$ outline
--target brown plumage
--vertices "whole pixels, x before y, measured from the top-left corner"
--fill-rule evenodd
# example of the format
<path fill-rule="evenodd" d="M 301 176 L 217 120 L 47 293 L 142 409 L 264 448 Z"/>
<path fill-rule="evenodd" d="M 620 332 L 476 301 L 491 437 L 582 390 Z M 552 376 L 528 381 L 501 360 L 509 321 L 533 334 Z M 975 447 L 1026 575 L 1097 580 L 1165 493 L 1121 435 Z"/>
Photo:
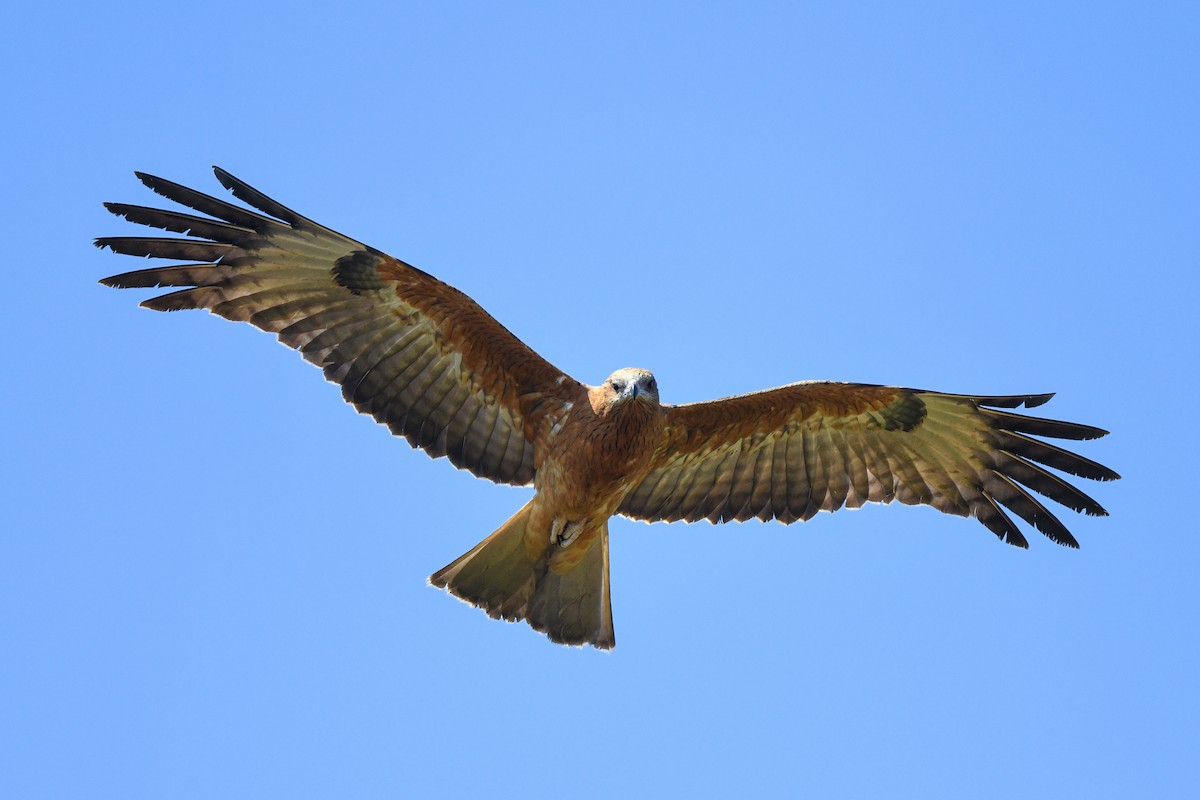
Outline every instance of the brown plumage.
<path fill-rule="evenodd" d="M 112 287 L 183 287 L 142 303 L 155 310 L 205 309 L 274 333 L 342 386 L 345 399 L 415 445 L 485 479 L 536 488 L 533 498 L 491 536 L 431 577 L 431 582 L 503 619 L 524 620 L 557 642 L 614 646 L 609 593 L 608 519 L 615 513 L 646 520 L 808 520 L 818 511 L 896 500 L 978 519 L 1005 542 L 1024 547 L 1027 541 L 1005 508 L 1060 544 L 1078 546 L 1071 533 L 1029 490 L 1089 515 L 1107 514 L 1097 502 L 1041 465 L 1095 480 L 1116 479 L 1115 471 L 1036 438 L 1087 439 L 1105 435 L 1099 428 L 1014 414 L 1001 409 L 1041 405 L 1052 395 L 968 396 L 859 384 L 812 382 L 685 406 L 662 405 L 653 374 L 640 369 L 620 369 L 598 386 L 585 386 L 548 363 L 462 293 L 427 273 L 306 219 L 217 168 L 217 179 L 256 212 L 140 172 L 137 176 L 153 191 L 207 216 L 114 203 L 105 206 L 132 222 L 184 234 L 189 238 L 108 237 L 95 243 L 122 254 L 198 262 L 133 271 L 102 280 Z"/>

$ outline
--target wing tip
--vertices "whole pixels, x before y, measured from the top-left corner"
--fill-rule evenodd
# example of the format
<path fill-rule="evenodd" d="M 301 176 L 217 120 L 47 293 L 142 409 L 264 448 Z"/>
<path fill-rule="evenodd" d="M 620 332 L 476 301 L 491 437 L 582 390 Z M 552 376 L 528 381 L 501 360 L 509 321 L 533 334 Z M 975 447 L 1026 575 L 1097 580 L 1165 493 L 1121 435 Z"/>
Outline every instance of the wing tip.
<path fill-rule="evenodd" d="M 154 311 L 169 312 L 196 307 L 180 303 L 180 296 L 185 292 L 174 292 L 149 298 L 139 303 L 139 307 Z"/>
<path fill-rule="evenodd" d="M 1027 538 L 1023 535 L 1013 536 L 1010 534 L 1005 534 L 1001 539 L 1002 543 L 1025 550 L 1029 550 L 1030 546 Z"/>
<path fill-rule="evenodd" d="M 134 170 L 135 177 L 145 186 L 161 196 L 167 196 L 163 188 L 173 185 L 177 185 L 172 182 L 158 176 L 146 172 Z"/>
<path fill-rule="evenodd" d="M 240 199 L 245 200 L 245 198 L 240 197 L 239 192 L 241 187 L 246 187 L 245 183 L 220 166 L 214 165 L 211 167 L 214 175 L 224 188 L 230 191 Z"/>
<path fill-rule="evenodd" d="M 1083 441 L 1088 441 L 1102 438 L 1109 435 L 1110 431 L 1094 426 L 1078 423 L 1069 423 L 1075 427 L 1077 434 L 1076 440 Z"/>

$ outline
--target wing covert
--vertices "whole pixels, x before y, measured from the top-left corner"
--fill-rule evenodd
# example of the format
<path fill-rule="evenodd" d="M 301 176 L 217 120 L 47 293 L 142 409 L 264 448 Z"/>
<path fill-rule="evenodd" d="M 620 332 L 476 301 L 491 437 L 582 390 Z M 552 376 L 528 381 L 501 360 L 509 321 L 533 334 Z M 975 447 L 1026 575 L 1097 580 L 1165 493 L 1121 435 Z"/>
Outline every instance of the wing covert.
<path fill-rule="evenodd" d="M 147 300 L 141 305 L 160 311 L 203 308 L 233 321 L 244 321 L 277 335 L 342 387 L 344 399 L 434 457 L 447 456 L 454 465 L 500 483 L 528 484 L 535 474 L 534 449 L 539 432 L 551 426 L 565 406 L 585 392 L 582 386 L 539 356 L 465 294 L 418 269 L 297 214 L 216 167 L 216 178 L 252 211 L 152 175 L 136 174 L 153 191 L 206 216 L 119 203 L 104 204 L 110 211 L 132 222 L 181 234 L 186 238 L 104 237 L 95 244 L 121 254 L 196 262 L 143 269 L 102 279 L 103 284 L 117 288 L 184 287 Z"/>

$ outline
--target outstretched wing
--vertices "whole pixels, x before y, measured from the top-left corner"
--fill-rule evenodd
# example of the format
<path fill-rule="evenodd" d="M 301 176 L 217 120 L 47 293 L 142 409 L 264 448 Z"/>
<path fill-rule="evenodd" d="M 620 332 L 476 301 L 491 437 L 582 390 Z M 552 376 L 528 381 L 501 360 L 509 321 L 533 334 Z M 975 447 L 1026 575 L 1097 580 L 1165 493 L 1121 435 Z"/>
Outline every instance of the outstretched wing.
<path fill-rule="evenodd" d="M 947 513 L 975 517 L 1006 542 L 1026 548 L 1028 542 L 1001 506 L 1009 509 L 1056 542 L 1077 548 L 1076 539 L 1028 490 L 1090 515 L 1108 514 L 1095 500 L 1038 464 L 1090 479 L 1111 480 L 1120 477 L 1107 467 L 1027 435 L 1088 440 L 1105 435 L 1106 431 L 1083 425 L 1018 415 L 997 409 L 1041 405 L 1053 395 L 1005 396 L 965 396 L 859 384 L 808 382 L 710 402 L 666 407 L 667 427 L 649 474 L 625 499 L 618 513 L 645 520 L 719 521 L 775 518 L 786 523 L 811 518 L 816 512 L 858 507 L 867 502 L 927 504 Z"/>
<path fill-rule="evenodd" d="M 203 308 L 231 320 L 248 322 L 275 335 L 322 368 L 329 380 L 341 385 L 347 401 L 434 456 L 447 456 L 454 465 L 500 483 L 527 484 L 534 478 L 534 444 L 539 432 L 552 427 L 567 403 L 583 397 L 584 388 L 536 354 L 466 295 L 418 269 L 324 227 L 288 209 L 216 167 L 216 177 L 234 196 L 264 213 L 257 213 L 153 176 L 136 173 L 150 189 L 208 217 L 117 203 L 105 204 L 110 211 L 136 223 L 183 234 L 190 238 L 113 237 L 96 239 L 96 245 L 122 254 L 201 262 L 157 267 L 117 275 L 100 281 L 111 287 L 189 287 L 144 301 L 142 306 L 163 311 Z"/>

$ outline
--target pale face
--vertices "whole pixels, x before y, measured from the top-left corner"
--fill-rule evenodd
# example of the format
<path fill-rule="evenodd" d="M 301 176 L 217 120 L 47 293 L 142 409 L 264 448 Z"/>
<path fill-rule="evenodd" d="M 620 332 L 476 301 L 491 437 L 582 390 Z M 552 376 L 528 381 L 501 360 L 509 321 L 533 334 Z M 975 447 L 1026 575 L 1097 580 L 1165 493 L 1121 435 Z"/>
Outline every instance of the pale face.
<path fill-rule="evenodd" d="M 614 372 L 606 381 L 604 387 L 606 395 L 610 398 L 610 402 L 617 404 L 634 399 L 650 402 L 657 406 L 659 402 L 659 395 L 657 383 L 652 373 L 647 370 L 636 368 L 626 368 Z"/>

